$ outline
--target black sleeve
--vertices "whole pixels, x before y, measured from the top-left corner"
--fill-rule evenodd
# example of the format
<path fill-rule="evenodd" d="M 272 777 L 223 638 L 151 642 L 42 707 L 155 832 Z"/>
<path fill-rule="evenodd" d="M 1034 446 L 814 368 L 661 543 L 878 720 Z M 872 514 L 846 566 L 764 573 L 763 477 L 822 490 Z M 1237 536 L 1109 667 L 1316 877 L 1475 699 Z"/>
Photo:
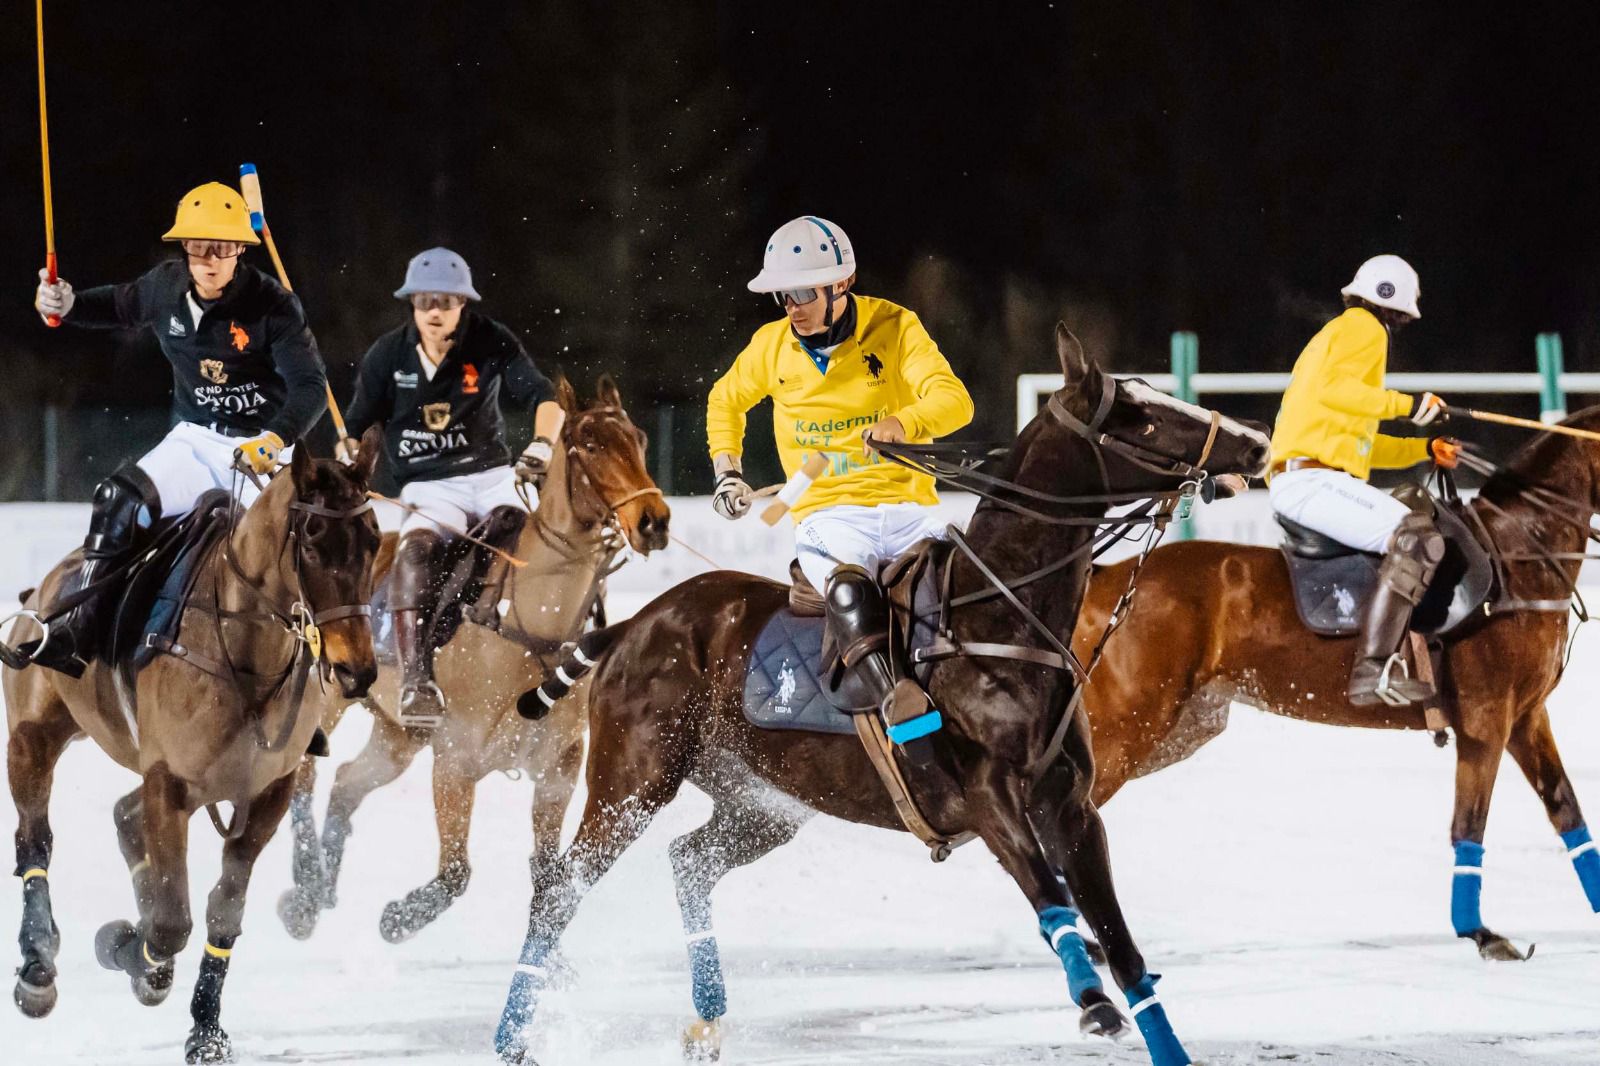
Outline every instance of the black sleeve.
<path fill-rule="evenodd" d="M 71 311 L 64 320 L 73 325 L 93 329 L 133 328 L 149 324 L 154 303 L 153 287 L 157 284 L 156 268 L 133 282 L 95 287 L 78 292 Z"/>
<path fill-rule="evenodd" d="M 513 403 L 526 410 L 534 410 L 542 403 L 556 400 L 557 396 L 553 383 L 540 371 L 515 335 L 502 327 L 500 331 L 503 343 L 508 350 L 504 375 L 506 393 Z"/>
<path fill-rule="evenodd" d="M 269 341 L 276 370 L 286 384 L 285 403 L 265 428 L 275 433 L 287 443 L 298 439 L 307 434 L 327 408 L 327 382 L 325 369 L 298 299 L 291 294 L 284 294 L 270 316 Z"/>
<path fill-rule="evenodd" d="M 360 366 L 353 398 L 345 413 L 347 429 L 351 437 L 358 439 L 374 423 L 388 421 L 393 413 L 393 381 L 391 360 L 384 337 L 379 339 L 366 353 Z"/>

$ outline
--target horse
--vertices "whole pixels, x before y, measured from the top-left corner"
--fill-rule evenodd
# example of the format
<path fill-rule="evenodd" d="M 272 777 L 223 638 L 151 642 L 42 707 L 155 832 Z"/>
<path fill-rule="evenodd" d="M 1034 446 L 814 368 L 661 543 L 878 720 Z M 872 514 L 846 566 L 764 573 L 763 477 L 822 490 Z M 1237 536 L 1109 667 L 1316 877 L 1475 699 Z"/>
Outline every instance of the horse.
<path fill-rule="evenodd" d="M 102 966 L 127 973 L 135 996 L 144 1005 L 159 1005 L 172 989 L 176 956 L 185 948 L 192 929 L 186 864 L 189 818 L 204 806 L 223 838 L 221 876 L 207 900 L 205 948 L 191 1003 L 192 1028 L 184 1047 L 188 1063 L 231 1061 L 231 1040 L 220 1024 L 221 997 L 253 867 L 288 807 L 296 769 L 319 723 L 318 707 L 300 698 L 317 660 L 347 699 L 362 696 L 378 674 L 367 607 L 380 535 L 366 491 L 381 440 L 373 431 L 354 467 L 309 457 L 302 445 L 247 510 L 230 500 L 227 527 L 201 559 L 180 621 L 179 642 L 138 671 L 130 692 L 119 688 L 116 666 L 94 662 L 78 680 L 44 668 L 5 670 L 3 683 L 8 716 L 8 778 L 18 814 L 16 874 L 23 879 L 22 961 L 13 998 L 24 1015 L 43 1018 L 58 1002 L 56 959 L 60 937 L 52 915 L 48 876 L 53 842 L 47 811 L 55 765 L 69 741 L 86 734 L 114 761 L 141 776 L 141 784 L 114 805 L 114 822 L 136 896 L 139 924 L 115 920 L 99 929 L 94 948 Z M 24 602 L 31 608 L 50 603 L 76 560 L 75 552 Z M 231 822 L 224 826 L 216 806 L 232 804 Z"/>
<path fill-rule="evenodd" d="M 1258 474 L 1269 447 L 1264 432 L 1102 372 L 1061 325 L 1055 336 L 1065 384 L 1021 434 L 989 484 L 1010 486 L 983 499 L 951 564 L 950 602 L 974 599 L 950 613 L 953 641 L 1012 652 L 1005 658 L 944 657 L 934 665 L 926 689 L 943 717 L 932 768 L 905 768 L 926 821 L 944 835 L 972 832 L 983 839 L 1033 906 L 1042 934 L 1066 967 L 1071 994 L 1089 1031 L 1115 1035 L 1127 1026 L 1092 972 L 1059 866 L 1103 944 L 1158 1066 L 1189 1062 L 1173 1032 L 1115 898 L 1103 825 L 1089 797 L 1094 774 L 1088 727 L 1075 696 L 1079 679 L 1053 651 L 1073 632 L 1097 529 L 1117 494 L 1172 497 L 1180 480 L 1191 490 L 1212 472 Z M 537 875 L 527 933 L 495 1038 L 503 1062 L 532 1062 L 526 1034 L 560 936 L 585 894 L 688 780 L 712 798 L 715 810 L 707 824 L 672 843 L 671 856 L 690 954 L 698 1019 L 685 1034 L 685 1052 L 707 1060 L 718 1055 L 725 999 L 710 918 L 710 892 L 723 874 L 789 839 L 810 810 L 893 830 L 903 826 L 861 743 L 847 736 L 755 729 L 741 711 L 746 664 L 760 628 L 787 603 L 787 586 L 745 574 L 721 570 L 693 578 L 663 593 L 628 621 L 586 638 L 578 651 L 608 643 L 587 681 L 590 740 L 582 821 L 565 853 Z M 584 655 L 565 661 L 563 672 L 582 674 Z M 1052 504 L 1049 514 L 1017 501 Z"/>
<path fill-rule="evenodd" d="M 1590 906 L 1600 913 L 1600 862 L 1554 739 L 1545 704 L 1564 672 L 1568 642 L 1568 610 L 1590 532 L 1589 517 L 1600 509 L 1600 447 L 1566 435 L 1543 434 L 1523 446 L 1502 469 L 1494 470 L 1468 509 L 1468 524 L 1479 529 L 1500 574 L 1499 590 L 1476 622 L 1444 637 L 1440 691 L 1456 740 L 1455 798 L 1450 834 L 1455 856 L 1450 914 L 1455 935 L 1472 940 L 1483 958 L 1498 961 L 1523 960 L 1527 955 L 1486 925 L 1481 915 L 1483 841 L 1492 793 L 1503 753 L 1508 751 L 1541 800 L 1576 869 Z M 1193 540 L 1164 546 L 1153 552 L 1140 573 L 1140 599 L 1109 643 L 1086 699 L 1096 755 L 1095 803 L 1107 802 L 1126 782 L 1182 760 L 1224 729 L 1230 700 L 1296 719 L 1341 726 L 1381 729 L 1429 729 L 1422 705 L 1354 707 L 1344 697 L 1356 641 L 1315 636 L 1298 619 L 1287 570 L 1278 549 Z M 1131 565 L 1123 562 L 1094 573 L 1081 616 L 1075 645 L 1085 647 L 1113 608 Z M 1600 408 L 1589 408 L 1563 423 L 1581 429 L 1600 430 Z"/>
<path fill-rule="evenodd" d="M 308 755 L 291 805 L 294 886 L 279 900 L 279 914 L 290 934 L 301 940 L 312 935 L 320 910 L 336 906 L 338 878 L 354 812 L 369 793 L 397 779 L 423 747 L 433 747 L 433 793 L 440 850 L 435 877 L 383 908 L 380 934 L 392 944 L 405 941 L 437 918 L 467 889 L 471 871 L 467 848 L 476 784 L 492 771 L 521 772 L 534 782 L 532 871 L 552 861 L 583 757 L 584 721 L 576 709 L 534 724 L 510 712 L 519 694 L 545 679 L 561 646 L 579 635 L 597 601 L 604 579 L 624 545 L 642 555 L 666 546 L 671 511 L 646 469 L 647 436 L 629 419 L 614 381 L 607 374 L 599 379 L 596 404 L 581 409 L 570 383 L 560 380 L 557 394 L 568 416 L 535 512 L 525 517 L 512 550 L 525 567 L 502 565 L 497 627 L 463 623 L 436 655 L 436 678 L 449 703 L 443 724 L 431 730 L 406 728 L 390 711 L 398 705 L 398 668 L 382 667 L 379 682 L 361 704 L 373 715 L 373 731 L 360 755 L 337 769 L 319 844 L 312 806 L 316 767 Z M 324 706 L 323 730 L 332 733 L 348 704 L 336 699 Z M 384 560 L 392 558 L 392 535 L 386 539 Z"/>

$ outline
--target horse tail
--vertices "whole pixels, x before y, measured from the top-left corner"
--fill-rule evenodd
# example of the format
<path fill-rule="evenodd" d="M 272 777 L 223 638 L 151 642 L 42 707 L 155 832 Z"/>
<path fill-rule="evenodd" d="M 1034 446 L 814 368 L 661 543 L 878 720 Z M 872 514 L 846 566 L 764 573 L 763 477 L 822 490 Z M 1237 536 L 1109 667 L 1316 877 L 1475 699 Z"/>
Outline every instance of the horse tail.
<path fill-rule="evenodd" d="M 599 658 L 631 627 L 631 619 L 586 633 L 572 647 L 566 657 L 538 687 L 522 694 L 517 701 L 517 713 L 530 720 L 540 719 L 586 675 L 597 665 Z"/>

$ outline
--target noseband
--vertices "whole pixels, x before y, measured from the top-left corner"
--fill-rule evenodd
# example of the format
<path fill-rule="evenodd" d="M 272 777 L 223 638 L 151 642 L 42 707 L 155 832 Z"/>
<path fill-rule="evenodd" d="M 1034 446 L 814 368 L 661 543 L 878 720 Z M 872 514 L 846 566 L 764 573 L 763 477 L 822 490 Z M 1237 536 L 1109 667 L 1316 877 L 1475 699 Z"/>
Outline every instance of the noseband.
<path fill-rule="evenodd" d="M 610 404 L 590 408 L 578 413 L 572 420 L 573 424 L 563 434 L 567 439 L 566 447 L 569 464 L 576 468 L 587 483 L 603 509 L 600 524 L 613 525 L 618 524 L 618 511 L 629 503 L 645 497 L 665 498 L 662 490 L 653 484 L 636 489 L 615 499 L 607 499 L 600 482 L 594 475 L 592 467 L 577 443 L 575 431 L 577 424 L 592 419 L 601 420 L 614 419 L 631 425 L 631 421 L 619 405 Z M 568 493 L 570 504 L 573 485 L 569 480 Z"/>

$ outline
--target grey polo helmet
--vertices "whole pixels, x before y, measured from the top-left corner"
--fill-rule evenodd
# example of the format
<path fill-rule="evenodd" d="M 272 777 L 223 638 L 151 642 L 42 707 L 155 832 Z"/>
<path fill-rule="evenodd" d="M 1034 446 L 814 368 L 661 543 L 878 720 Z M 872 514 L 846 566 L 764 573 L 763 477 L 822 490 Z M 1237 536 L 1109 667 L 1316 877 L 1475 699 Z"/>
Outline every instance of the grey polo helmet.
<path fill-rule="evenodd" d="M 461 255 L 442 247 L 436 247 L 413 256 L 408 265 L 404 283 L 394 294 L 396 298 L 405 299 L 417 293 L 436 293 L 458 295 L 474 301 L 481 300 L 481 296 L 473 287 L 470 268 Z"/>

